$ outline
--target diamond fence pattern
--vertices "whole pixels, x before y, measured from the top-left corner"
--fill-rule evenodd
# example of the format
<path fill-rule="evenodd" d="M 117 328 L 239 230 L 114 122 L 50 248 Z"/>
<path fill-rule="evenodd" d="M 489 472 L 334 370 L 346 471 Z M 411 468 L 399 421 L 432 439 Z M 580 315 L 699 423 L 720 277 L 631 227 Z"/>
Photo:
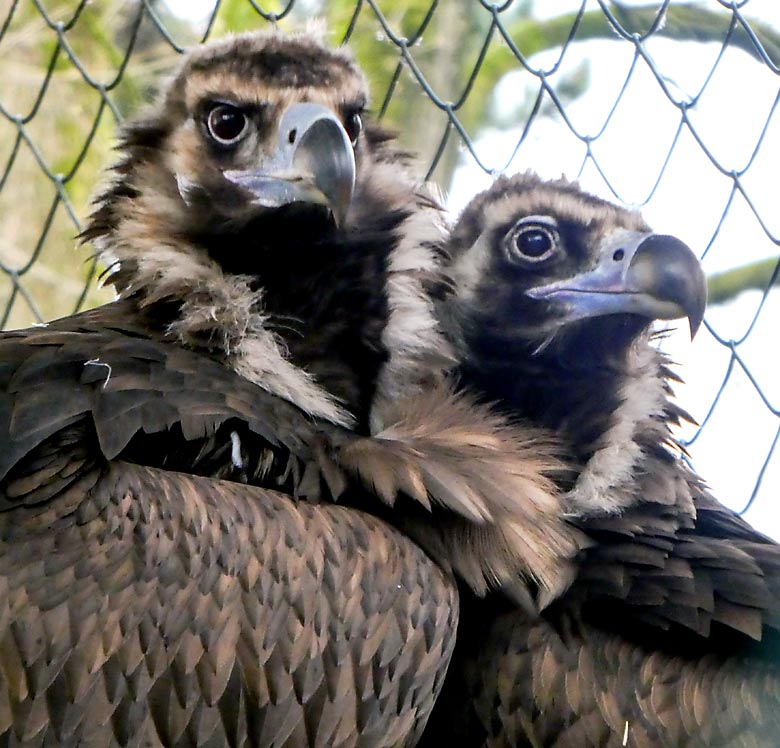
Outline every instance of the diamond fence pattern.
<path fill-rule="evenodd" d="M 114 127 L 148 100 L 178 54 L 197 42 L 231 31 L 266 27 L 299 28 L 314 16 L 321 18 L 332 42 L 352 45 L 372 84 L 375 114 L 400 129 L 403 143 L 420 155 L 421 173 L 445 187 L 456 209 L 496 174 L 533 168 L 548 176 L 576 176 L 588 190 L 641 208 L 657 230 L 678 234 L 700 253 L 708 272 L 749 264 L 740 275 L 729 273 L 712 278 L 711 297 L 717 302 L 734 296 L 732 282 L 751 290 L 711 308 L 694 347 L 672 334 L 669 350 L 684 362 L 680 375 L 692 382 L 680 397 L 701 423 L 682 434 L 697 466 L 725 502 L 770 518 L 780 498 L 780 337 L 774 330 L 780 320 L 779 291 L 773 289 L 780 273 L 780 214 L 775 177 L 780 167 L 780 35 L 766 19 L 774 1 L 630 4 L 567 1 L 555 3 L 472 0 L 214 0 L 207 2 L 136 0 L 0 0 L 0 329 L 24 326 L 87 308 L 110 298 L 97 282 L 100 270 L 87 251 L 74 252 L 75 240 L 101 169 L 110 159 Z M 780 524 L 766 530 L 780 535 Z"/>

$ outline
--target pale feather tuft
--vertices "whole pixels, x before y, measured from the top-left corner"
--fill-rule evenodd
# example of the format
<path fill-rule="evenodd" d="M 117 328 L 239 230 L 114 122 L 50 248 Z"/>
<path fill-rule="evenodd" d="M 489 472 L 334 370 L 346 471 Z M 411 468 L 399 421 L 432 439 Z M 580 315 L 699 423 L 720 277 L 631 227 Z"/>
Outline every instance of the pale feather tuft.
<path fill-rule="evenodd" d="M 171 216 L 178 215 L 180 195 L 174 182 L 174 191 L 161 189 L 140 196 L 133 201 L 132 210 L 126 210 L 113 235 L 95 238 L 97 253 L 121 273 L 120 297 L 140 293 L 142 307 L 170 299 L 182 301 L 179 317 L 169 326 L 169 332 L 184 345 L 190 347 L 206 347 L 223 352 L 226 361 L 238 374 L 269 392 L 289 400 L 311 415 L 324 418 L 341 426 L 351 426 L 354 419 L 332 394 L 317 384 L 313 376 L 290 361 L 283 340 L 269 329 L 269 318 L 262 306 L 262 295 L 250 287 L 250 277 L 225 273 L 215 261 L 177 236 L 170 226 Z"/>
<path fill-rule="evenodd" d="M 454 513 L 440 523 L 414 523 L 404 527 L 430 552 L 449 563 L 480 596 L 493 587 L 501 587 L 520 600 L 529 581 L 539 589 L 537 604 L 548 604 L 565 590 L 572 578 L 572 559 L 585 543 L 579 532 L 564 520 L 564 509 L 553 479 L 565 469 L 552 440 L 540 428 L 528 429 L 513 425 L 465 393 L 455 393 L 450 386 L 445 385 L 399 401 L 384 411 L 390 424 L 372 437 L 347 439 L 336 453 L 336 460 L 392 506 L 399 493 L 405 493 L 433 511 L 437 505 Z"/>
<path fill-rule="evenodd" d="M 620 490 L 631 486 L 636 481 L 636 469 L 644 455 L 641 443 L 636 437 L 643 430 L 655 430 L 664 420 L 668 406 L 666 380 L 660 373 L 659 352 L 649 345 L 646 336 L 642 336 L 632 344 L 627 354 L 627 365 L 619 392 L 620 404 L 613 414 L 611 424 L 601 439 L 601 445 L 582 470 L 574 486 L 565 497 L 571 514 L 580 517 L 619 513 L 636 502 L 636 498 L 631 490 Z"/>
<path fill-rule="evenodd" d="M 389 311 L 388 320 L 382 335 L 382 341 L 389 356 L 378 375 L 375 396 L 371 414 L 371 429 L 374 434 L 391 422 L 394 403 L 399 399 L 417 394 L 436 384 L 456 362 L 454 351 L 442 330 L 427 283 L 442 276 L 442 259 L 438 250 L 446 235 L 444 215 L 437 201 L 420 186 L 413 194 L 412 209 L 400 232 L 401 239 L 391 252 L 388 260 L 386 288 Z M 375 181 L 393 187 L 398 194 L 386 195 L 396 204 L 407 202 L 409 185 L 400 184 L 398 179 L 383 178 L 385 171 L 398 169 L 393 164 L 379 164 L 375 166 Z"/>

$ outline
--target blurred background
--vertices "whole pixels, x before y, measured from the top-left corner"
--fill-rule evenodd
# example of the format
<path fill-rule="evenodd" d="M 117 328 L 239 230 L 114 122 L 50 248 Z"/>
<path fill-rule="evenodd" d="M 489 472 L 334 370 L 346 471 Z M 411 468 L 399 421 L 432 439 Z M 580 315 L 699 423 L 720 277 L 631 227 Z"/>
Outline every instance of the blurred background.
<path fill-rule="evenodd" d="M 684 325 L 662 341 L 686 383 L 675 387 L 679 401 L 699 422 L 677 434 L 689 450 L 693 464 L 719 498 L 765 532 L 780 540 L 780 188 L 780 4 L 773 0 L 631 3 L 443 0 L 0 0 L 0 328 L 24 327 L 110 300 L 88 247 L 77 248 L 75 240 L 102 168 L 114 158 L 111 149 L 116 127 L 149 100 L 182 51 L 202 41 L 235 31 L 275 26 L 294 31 L 318 18 L 332 44 L 348 43 L 371 80 L 373 114 L 400 131 L 403 143 L 419 155 L 419 173 L 443 187 L 453 216 L 498 174 L 533 169 L 544 176 L 577 178 L 591 192 L 641 210 L 656 231 L 678 235 L 701 256 L 710 281 L 710 304 L 703 328 L 692 343 Z"/>

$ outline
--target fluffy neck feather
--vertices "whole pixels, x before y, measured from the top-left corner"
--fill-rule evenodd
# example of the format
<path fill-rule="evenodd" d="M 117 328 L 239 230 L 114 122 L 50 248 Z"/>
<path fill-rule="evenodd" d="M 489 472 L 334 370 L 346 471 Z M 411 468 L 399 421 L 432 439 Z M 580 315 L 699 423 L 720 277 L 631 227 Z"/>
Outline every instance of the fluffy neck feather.
<path fill-rule="evenodd" d="M 633 492 L 625 489 L 635 482 L 635 472 L 644 455 L 643 442 L 638 436 L 657 433 L 660 443 L 669 437 L 666 421 L 668 387 L 663 373 L 660 354 L 643 338 L 634 343 L 626 353 L 625 368 L 617 386 L 617 404 L 595 445 L 595 450 L 579 474 L 575 483 L 566 498 L 572 513 L 581 516 L 620 512 L 635 502 Z"/>
<path fill-rule="evenodd" d="M 463 392 L 455 393 L 447 383 L 388 405 L 384 413 L 391 425 L 369 438 L 336 437 L 333 453 L 341 466 L 360 477 L 376 496 L 394 508 L 380 515 L 400 528 L 443 564 L 454 569 L 476 594 L 481 595 L 496 586 L 529 610 L 539 610 L 561 595 L 572 581 L 575 570 L 573 560 L 589 541 L 567 521 L 553 480 L 565 468 L 558 456 L 559 447 L 544 429 L 513 424 Z M 362 493 L 357 505 L 362 507 L 366 501 Z"/>
<path fill-rule="evenodd" d="M 567 486 L 566 502 L 571 515 L 582 517 L 620 512 L 637 501 L 631 488 L 648 444 L 665 445 L 671 443 L 669 422 L 678 413 L 669 402 L 668 372 L 665 359 L 650 343 L 650 332 L 641 332 L 633 341 L 611 349 L 615 339 L 607 335 L 608 342 L 601 351 L 596 340 L 575 349 L 570 338 L 555 341 L 545 350 L 537 354 L 529 347 L 507 353 L 506 348 L 489 340 L 489 336 L 469 341 L 473 365 L 465 367 L 464 377 L 499 400 L 508 412 L 551 429 L 562 438 L 579 466 L 572 481 Z"/>
<path fill-rule="evenodd" d="M 418 191 L 412 196 L 417 206 L 405 219 L 398 243 L 388 257 L 386 289 L 388 305 L 388 318 L 381 339 L 389 357 L 379 371 L 375 396 L 370 417 L 371 432 L 376 433 L 392 423 L 390 412 L 399 398 L 418 395 L 442 382 L 445 372 L 455 367 L 456 359 L 450 343 L 443 333 L 434 303 L 450 286 L 442 270 L 443 256 L 441 247 L 445 238 L 445 226 L 440 205 L 424 191 Z M 382 178 L 382 172 L 396 168 L 391 164 L 377 164 L 377 181 L 384 181 L 395 193 L 388 192 L 382 199 L 395 203 L 410 199 L 403 195 L 404 185 Z"/>
<path fill-rule="evenodd" d="M 354 418 L 337 399 L 318 384 L 310 373 L 290 361 L 285 340 L 274 329 L 264 304 L 263 294 L 253 287 L 253 279 L 249 275 L 228 273 L 200 247 L 188 240 L 187 213 L 173 176 L 154 161 L 142 161 L 133 169 L 131 183 L 122 180 L 106 192 L 103 204 L 99 204 L 85 238 L 92 239 L 99 256 L 109 268 L 108 281 L 114 284 L 121 297 L 133 297 L 142 309 L 163 302 L 176 313 L 167 321 L 167 332 L 187 348 L 207 350 L 221 358 L 243 377 L 272 393 L 294 402 L 306 412 L 344 426 L 351 426 Z M 122 163 L 116 170 L 122 174 Z"/>
<path fill-rule="evenodd" d="M 441 269 L 442 212 L 435 200 L 407 174 L 403 156 L 386 144 L 386 134 L 369 130 L 353 205 L 346 228 L 335 234 L 316 213 L 295 214 L 259 225 L 216 225 L 198 217 L 208 214 L 208 205 L 194 211 L 184 202 L 170 164 L 162 157 L 164 134 L 140 124 L 126 134 L 123 159 L 115 168 L 116 182 L 105 189 L 83 238 L 91 239 L 110 272 L 109 279 L 123 297 L 132 297 L 142 307 L 165 303 L 167 332 L 186 347 L 210 351 L 248 380 L 294 403 L 310 414 L 343 426 L 368 429 L 370 404 L 373 429 L 382 428 L 385 405 L 397 397 L 416 393 L 441 377 L 454 359 L 436 320 L 432 299 L 447 284 Z"/>

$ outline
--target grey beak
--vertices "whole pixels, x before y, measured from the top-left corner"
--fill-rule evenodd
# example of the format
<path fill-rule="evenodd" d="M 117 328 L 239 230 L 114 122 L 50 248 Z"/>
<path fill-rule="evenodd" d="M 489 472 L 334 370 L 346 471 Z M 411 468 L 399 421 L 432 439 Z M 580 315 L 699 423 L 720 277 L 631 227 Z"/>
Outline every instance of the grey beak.
<path fill-rule="evenodd" d="M 530 289 L 526 293 L 533 298 L 551 301 L 561 306 L 563 313 L 562 322 L 620 313 L 633 313 L 653 319 L 672 319 L 688 317 L 692 338 L 702 322 L 706 305 L 707 291 L 706 279 L 698 259 L 689 247 L 673 236 L 621 231 L 607 238 L 603 244 L 595 268 L 568 279 Z"/>
<path fill-rule="evenodd" d="M 299 103 L 291 106 L 284 112 L 278 128 L 276 149 L 254 169 L 242 170 L 227 170 L 223 173 L 226 179 L 252 193 L 256 204 L 274 208 L 297 202 L 325 205 L 330 208 L 338 225 L 343 223 L 350 205 L 354 189 L 356 168 L 353 148 L 348 136 L 337 116 L 326 107 L 311 103 Z"/>

